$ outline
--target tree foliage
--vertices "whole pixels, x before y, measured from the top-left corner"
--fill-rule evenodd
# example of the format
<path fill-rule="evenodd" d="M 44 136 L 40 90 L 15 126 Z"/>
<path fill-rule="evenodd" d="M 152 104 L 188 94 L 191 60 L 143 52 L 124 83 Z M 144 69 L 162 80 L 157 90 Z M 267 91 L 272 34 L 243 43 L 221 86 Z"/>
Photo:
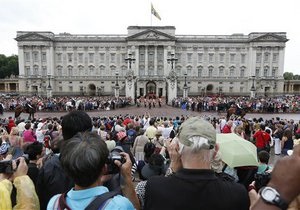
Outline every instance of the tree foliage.
<path fill-rule="evenodd" d="M 286 72 L 283 74 L 284 80 L 293 80 L 293 76 L 294 76 L 292 72 Z"/>
<path fill-rule="evenodd" d="M 18 60 L 18 56 L 16 55 L 14 55 L 6 57 L 5 55 L 1 54 L 0 55 L 0 78 L 3 79 L 12 75 L 19 75 Z"/>

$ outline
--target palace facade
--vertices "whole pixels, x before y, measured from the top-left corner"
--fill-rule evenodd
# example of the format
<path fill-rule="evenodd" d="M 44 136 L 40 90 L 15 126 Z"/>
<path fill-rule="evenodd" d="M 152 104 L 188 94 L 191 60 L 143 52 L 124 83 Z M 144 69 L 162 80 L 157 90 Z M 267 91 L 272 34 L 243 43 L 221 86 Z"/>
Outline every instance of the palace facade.
<path fill-rule="evenodd" d="M 282 94 L 284 90 L 284 82 L 283 78 L 284 66 L 285 45 L 288 40 L 285 32 L 277 32 L 223 35 L 176 35 L 174 26 L 129 26 L 127 34 L 102 35 L 61 33 L 57 34 L 44 31 L 18 31 L 15 39 L 18 43 L 19 65 L 19 93 L 27 95 L 35 94 L 47 96 L 58 95 L 108 95 L 125 96 L 134 98 L 151 94 L 161 97 L 165 97 L 169 102 L 176 96 L 211 95 L 219 94 L 226 95 L 267 95 Z"/>

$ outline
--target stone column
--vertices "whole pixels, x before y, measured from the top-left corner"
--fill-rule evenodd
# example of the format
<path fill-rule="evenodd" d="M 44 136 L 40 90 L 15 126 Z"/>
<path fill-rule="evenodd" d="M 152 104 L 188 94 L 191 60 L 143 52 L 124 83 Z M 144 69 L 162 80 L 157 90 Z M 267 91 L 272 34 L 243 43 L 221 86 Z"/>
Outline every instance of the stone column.
<path fill-rule="evenodd" d="M 145 45 L 145 74 L 146 76 L 149 75 L 148 72 L 148 46 Z"/>
<path fill-rule="evenodd" d="M 158 75 L 157 72 L 157 46 L 154 46 L 154 75 Z"/>

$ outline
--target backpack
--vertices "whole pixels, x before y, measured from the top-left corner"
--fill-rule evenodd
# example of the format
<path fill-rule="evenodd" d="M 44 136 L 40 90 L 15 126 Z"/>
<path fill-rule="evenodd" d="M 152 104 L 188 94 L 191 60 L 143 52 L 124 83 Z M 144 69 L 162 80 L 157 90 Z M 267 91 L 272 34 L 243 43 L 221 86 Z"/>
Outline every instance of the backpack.
<path fill-rule="evenodd" d="M 110 200 L 115 196 L 119 194 L 119 192 L 117 191 L 111 191 L 107 192 L 97 196 L 96 197 L 84 210 L 99 210 L 104 209 Z M 58 197 L 57 198 L 54 204 L 54 209 L 65 210 L 65 209 L 70 210 L 72 209 L 67 205 L 66 200 L 67 191 Z"/>

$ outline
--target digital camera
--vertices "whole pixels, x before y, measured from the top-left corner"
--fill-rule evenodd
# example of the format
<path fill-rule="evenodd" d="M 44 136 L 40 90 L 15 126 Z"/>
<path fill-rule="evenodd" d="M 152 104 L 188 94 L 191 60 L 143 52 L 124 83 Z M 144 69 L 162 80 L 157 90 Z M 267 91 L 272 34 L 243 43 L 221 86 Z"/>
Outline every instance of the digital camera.
<path fill-rule="evenodd" d="M 113 162 L 116 160 L 120 161 L 122 164 L 126 162 L 125 158 L 119 153 L 124 152 L 123 148 L 119 146 L 116 146 L 110 153 L 108 157 L 107 162 L 108 174 L 114 174 L 119 173 L 119 167 Z"/>
<path fill-rule="evenodd" d="M 13 160 L 3 160 L 1 161 L 0 162 L 0 173 L 12 174 L 15 171 L 13 167 Z M 24 155 L 20 156 L 25 158 L 25 162 L 28 164 L 29 163 L 29 159 L 27 154 L 22 154 Z M 17 168 L 20 162 L 18 158 L 16 161 L 16 168 Z"/>
<path fill-rule="evenodd" d="M 255 184 L 255 188 L 258 190 L 267 185 L 271 178 L 271 174 L 266 172 L 262 172 L 264 173 L 256 173 L 254 176 Z"/>

